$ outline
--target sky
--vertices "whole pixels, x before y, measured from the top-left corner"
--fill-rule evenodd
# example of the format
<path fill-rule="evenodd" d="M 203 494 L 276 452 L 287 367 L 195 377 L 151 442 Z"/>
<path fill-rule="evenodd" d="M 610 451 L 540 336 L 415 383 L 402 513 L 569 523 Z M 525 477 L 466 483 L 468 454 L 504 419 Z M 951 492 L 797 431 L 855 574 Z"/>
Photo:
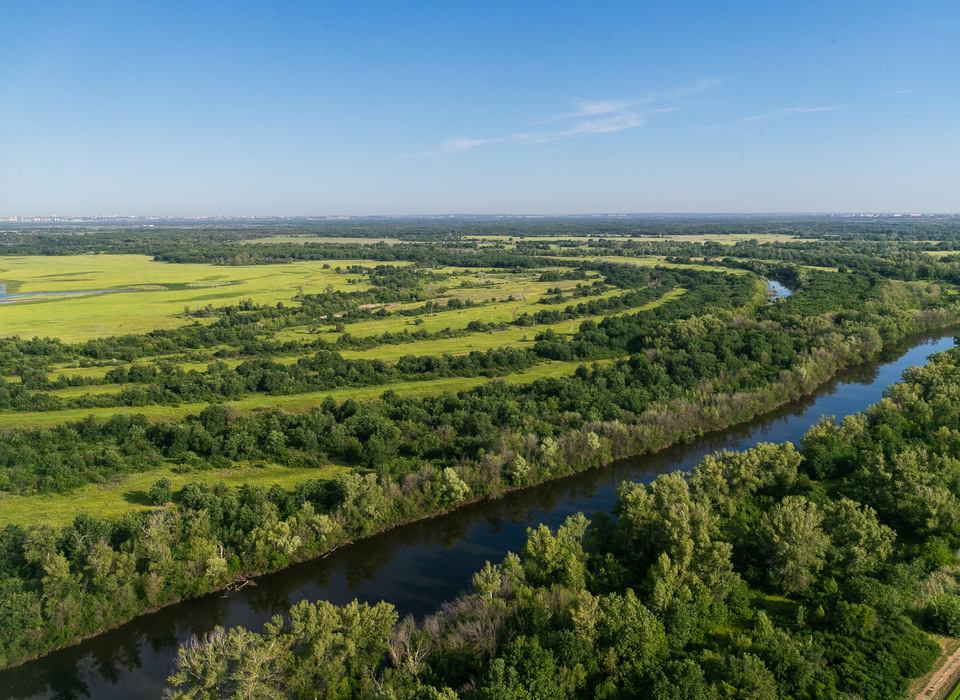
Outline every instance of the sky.
<path fill-rule="evenodd" d="M 960 198 L 960 4 L 954 0 L 787 2 L 753 1 L 533 1 L 394 0 L 178 2 L 0 0 L 0 217 L 59 215 L 211 216 L 321 216 L 344 215 L 829 212 L 959 213 Z"/>

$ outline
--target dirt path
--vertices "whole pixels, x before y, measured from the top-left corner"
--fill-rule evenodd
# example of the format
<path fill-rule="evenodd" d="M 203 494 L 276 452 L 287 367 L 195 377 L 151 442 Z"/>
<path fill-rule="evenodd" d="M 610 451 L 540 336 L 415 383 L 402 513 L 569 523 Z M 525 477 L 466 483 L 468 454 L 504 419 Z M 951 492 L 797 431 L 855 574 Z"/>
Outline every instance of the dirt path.
<path fill-rule="evenodd" d="M 960 648 L 958 648 L 942 665 L 934 674 L 922 691 L 916 696 L 916 700 L 938 700 L 946 695 L 956 682 L 960 667 Z"/>

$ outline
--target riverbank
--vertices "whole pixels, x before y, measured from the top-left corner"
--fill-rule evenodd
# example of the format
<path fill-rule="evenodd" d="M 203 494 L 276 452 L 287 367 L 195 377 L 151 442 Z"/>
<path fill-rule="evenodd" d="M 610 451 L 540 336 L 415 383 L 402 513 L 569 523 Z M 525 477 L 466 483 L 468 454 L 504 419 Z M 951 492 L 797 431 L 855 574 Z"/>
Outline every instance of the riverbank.
<path fill-rule="evenodd" d="M 339 594 L 345 601 L 355 596 L 370 578 L 371 573 L 384 566 L 390 571 L 395 565 L 387 563 L 393 559 L 392 546 L 385 547 L 384 542 L 406 542 L 408 547 L 412 542 L 430 548 L 442 545 L 441 550 L 449 546 L 451 542 L 463 537 L 467 521 L 478 518 L 484 523 L 493 517 L 502 518 L 492 513 L 513 512 L 527 514 L 532 506 L 540 513 L 539 518 L 543 519 L 543 508 L 548 508 L 548 512 L 554 512 L 559 504 L 565 503 L 564 488 L 572 486 L 576 492 L 597 489 L 586 484 L 604 480 L 618 483 L 625 478 L 631 478 L 628 473 L 616 468 L 592 473 L 598 476 L 582 477 L 571 477 L 563 483 L 557 482 L 555 487 L 549 484 L 542 484 L 536 487 L 520 490 L 515 489 L 497 504 L 480 503 L 458 507 L 453 516 L 440 517 L 435 513 L 430 515 L 428 520 L 421 520 L 421 525 L 410 525 L 406 528 L 401 528 L 399 523 L 395 523 L 376 537 L 369 537 L 348 547 L 338 544 L 342 549 L 325 561 L 323 565 L 316 562 L 296 565 L 270 577 L 273 581 L 289 579 L 294 583 L 301 582 L 309 589 L 307 596 L 330 595 L 319 593 L 309 581 L 315 579 L 317 567 L 326 568 L 326 563 L 331 562 L 335 569 L 340 566 L 346 574 L 346 579 L 339 586 L 343 589 Z M 249 618 L 234 620 L 224 617 L 226 609 L 245 600 L 261 600 L 256 606 L 261 609 L 266 599 L 275 598 L 269 591 L 272 585 L 260 580 L 261 585 L 254 589 L 249 589 L 241 595 L 233 595 L 228 599 L 221 599 L 219 595 L 180 603 L 181 608 L 191 619 L 191 633 L 201 633 L 204 626 L 208 629 L 216 624 L 250 624 Z M 165 611 L 153 616 L 151 624 L 167 628 L 170 616 L 168 607 Z M 497 528 L 510 530 L 515 536 L 522 536 L 525 527 L 502 524 Z M 719 440 L 710 441 L 710 449 L 730 448 L 739 449 L 737 444 L 728 445 Z M 375 598 L 396 598 L 397 591 L 379 590 Z M 433 609 L 435 603 L 415 603 L 413 611 Z M 62 652 L 55 665 L 63 668 L 63 653 L 69 656 L 76 656 L 74 652 Z M 647 460 L 657 465 L 653 469 L 666 469 L 659 459 Z M 458 570 L 471 571 L 476 568 L 471 565 L 457 566 Z M 169 638 L 169 634 L 181 635 L 170 630 L 161 634 L 161 638 Z M 667 450 L 671 455 L 664 455 L 664 461 L 675 456 L 676 450 Z M 122 631 L 110 633 L 115 637 L 123 637 L 128 634 Z M 214 610 L 201 611 L 202 606 L 208 607 L 215 602 Z M 458 584 L 453 581 L 452 595 L 456 593 Z M 436 590 L 435 584 L 423 587 L 432 591 Z M 695 453 L 688 460 L 700 461 Z M 93 642 L 94 648 L 100 648 L 104 644 Z M 565 504 L 561 512 L 569 511 L 569 507 Z M 122 648 L 127 648 L 130 642 L 120 644 Z M 29 695 L 15 695 L 9 697 L 32 697 Z M 419 592 L 414 598 L 419 601 L 422 597 Z M 276 610 L 276 600 L 269 606 Z M 411 583 L 412 588 L 417 588 L 420 584 Z M 396 573 L 389 578 L 401 578 Z M 777 418 L 774 422 L 781 422 L 783 418 Z M 404 607 L 411 610 L 409 602 Z M 133 642 L 136 649 L 140 642 Z M 413 578 L 419 580 L 419 574 Z"/>

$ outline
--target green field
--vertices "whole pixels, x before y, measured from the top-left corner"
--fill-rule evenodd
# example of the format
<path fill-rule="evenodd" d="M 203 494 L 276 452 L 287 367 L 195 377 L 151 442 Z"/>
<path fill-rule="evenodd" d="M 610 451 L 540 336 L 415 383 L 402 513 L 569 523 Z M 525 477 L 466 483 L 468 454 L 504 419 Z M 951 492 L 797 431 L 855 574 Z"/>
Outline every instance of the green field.
<path fill-rule="evenodd" d="M 717 272 L 740 275 L 750 274 L 745 270 L 714 265 L 705 265 L 693 263 L 671 263 L 665 262 L 663 258 L 658 256 L 646 256 L 642 257 L 599 257 L 594 260 L 611 263 L 624 263 L 642 266 L 658 266 L 670 268 L 685 269 L 692 269 Z"/>
<path fill-rule="evenodd" d="M 79 255 L 75 256 L 0 257 L 0 283 L 6 284 L 7 294 L 23 294 L 113 290 L 122 290 L 114 293 L 62 296 L 40 296 L 0 305 L 0 336 L 18 335 L 25 338 L 50 336 L 71 342 L 113 335 L 176 327 L 196 320 L 183 317 L 184 308 L 196 309 L 210 304 L 216 307 L 233 304 L 247 298 L 261 304 L 297 304 L 293 299 L 301 285 L 307 294 L 331 286 L 337 290 L 354 291 L 367 288 L 362 284 L 348 284 L 347 279 L 357 276 L 321 269 L 322 263 L 315 261 L 255 266 L 222 266 L 202 264 L 167 264 L 142 255 Z M 375 266 L 370 261 L 337 261 L 332 267 L 354 265 Z"/>
<path fill-rule="evenodd" d="M 607 316 L 598 315 L 550 324 L 542 324 L 525 328 L 513 327 L 506 330 L 473 334 L 457 338 L 416 342 L 411 344 L 383 346 L 366 350 L 345 350 L 340 353 L 344 358 L 357 359 L 378 359 L 386 361 L 395 361 L 406 355 L 423 355 L 460 354 L 503 347 L 532 346 L 536 335 L 547 330 L 551 330 L 559 334 L 568 334 L 576 332 L 584 321 L 598 322 Z M 643 306 L 627 310 L 618 314 L 607 314 L 613 316 L 649 310 L 681 296 L 686 290 L 676 288 L 659 299 Z"/>
<path fill-rule="evenodd" d="M 533 290 L 532 284 L 526 294 L 526 302 L 519 297 L 513 302 L 499 301 L 457 310 L 442 310 L 432 314 L 415 317 L 395 315 L 382 318 L 374 318 L 347 325 L 344 332 L 356 337 L 365 337 L 407 330 L 411 332 L 418 329 L 434 332 L 448 329 L 457 330 L 466 328 L 469 323 L 474 320 L 491 324 L 509 323 L 525 313 L 531 315 L 543 310 L 563 310 L 568 306 L 592 300 L 618 296 L 623 294 L 623 290 L 614 289 L 595 296 L 566 300 L 558 304 L 539 304 L 536 300 L 543 296 L 543 290 Z M 339 335 L 333 333 L 322 336 L 331 342 L 335 341 Z M 388 310 L 401 309 L 404 305 L 387 306 Z M 529 327 L 526 332 L 536 332 L 536 327 Z M 280 332 L 278 339 L 289 338 Z M 293 332 L 288 328 L 287 333 Z M 419 325 L 416 320 L 422 321 Z M 548 283 L 537 283 L 543 285 Z"/>
<path fill-rule="evenodd" d="M 236 489 L 245 484 L 269 486 L 278 484 L 289 490 L 309 479 L 331 479 L 350 470 L 346 467 L 331 465 L 323 469 L 293 468 L 276 465 L 267 465 L 263 467 L 243 466 L 227 469 L 215 469 L 177 473 L 168 465 L 146 472 L 119 477 L 114 481 L 103 484 L 89 484 L 72 491 L 68 497 L 57 494 L 22 496 L 0 492 L 0 522 L 16 522 L 25 525 L 41 524 L 62 525 L 70 523 L 78 514 L 85 513 L 95 517 L 115 518 L 129 512 L 154 510 L 147 497 L 148 490 L 158 480 L 165 477 L 171 481 L 176 491 L 189 482 L 224 483 Z"/>

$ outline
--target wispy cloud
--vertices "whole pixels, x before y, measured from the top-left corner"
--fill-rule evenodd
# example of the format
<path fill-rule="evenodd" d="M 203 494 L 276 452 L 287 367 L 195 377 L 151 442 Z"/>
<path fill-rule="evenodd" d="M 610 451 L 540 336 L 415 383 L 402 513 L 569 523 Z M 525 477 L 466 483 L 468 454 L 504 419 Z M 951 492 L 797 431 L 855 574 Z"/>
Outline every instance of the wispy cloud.
<path fill-rule="evenodd" d="M 678 111 L 679 107 L 653 107 L 655 103 L 701 91 L 719 84 L 719 80 L 709 79 L 667 92 L 651 93 L 641 98 L 629 100 L 574 100 L 575 110 L 545 117 L 534 121 L 532 125 L 549 127 L 489 138 L 461 138 L 445 141 L 437 148 L 425 153 L 415 154 L 415 157 L 434 157 L 462 152 L 482 146 L 501 143 L 528 144 L 539 144 L 597 134 L 610 134 L 643 126 L 648 116 Z"/>
<path fill-rule="evenodd" d="M 774 110 L 764 114 L 746 117 L 742 121 L 763 121 L 783 116 L 794 114 L 803 114 L 833 111 L 847 108 L 850 105 L 838 105 L 834 106 L 797 107 Z"/>
<path fill-rule="evenodd" d="M 734 121 L 720 124 L 696 127 L 697 130 L 708 130 L 729 128 L 743 125 L 751 123 L 763 122 L 791 115 L 821 113 L 846 109 L 852 105 L 844 104 L 842 105 L 797 107 L 785 108 L 774 110 L 761 114 L 743 117 Z"/>

